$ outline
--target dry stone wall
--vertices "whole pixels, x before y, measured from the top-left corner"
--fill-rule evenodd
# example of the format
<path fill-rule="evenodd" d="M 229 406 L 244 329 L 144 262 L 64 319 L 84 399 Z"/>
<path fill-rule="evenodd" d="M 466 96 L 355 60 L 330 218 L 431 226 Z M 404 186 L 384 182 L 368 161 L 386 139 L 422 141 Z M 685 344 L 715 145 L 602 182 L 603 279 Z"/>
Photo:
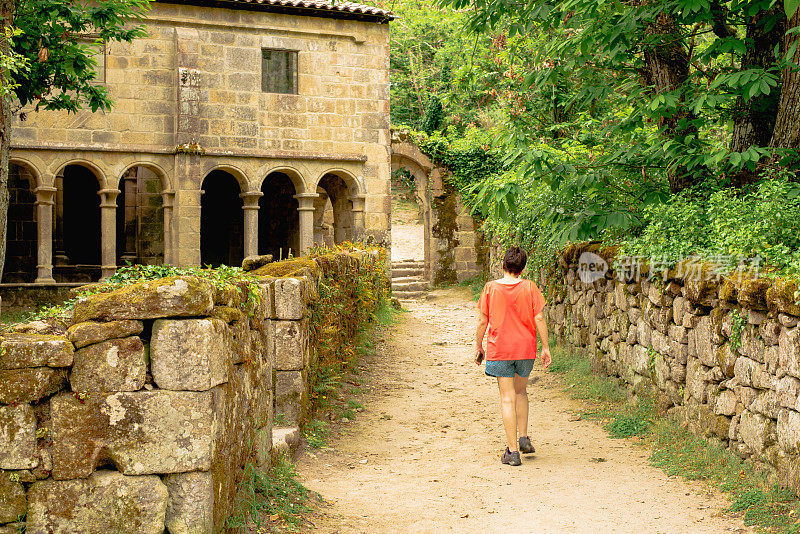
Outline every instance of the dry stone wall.
<path fill-rule="evenodd" d="M 613 250 L 598 250 L 598 246 L 574 246 L 567 249 L 554 275 L 541 274 L 548 289 L 548 318 L 555 334 L 573 349 L 585 350 L 607 374 L 622 378 L 632 396 L 655 394 L 660 408 L 675 414 L 695 433 L 721 442 L 743 458 L 750 458 L 769 469 L 782 484 L 800 493 L 800 307 L 796 302 L 797 283 L 749 276 L 718 277 L 712 265 L 684 262 L 673 269 L 664 269 L 650 277 L 647 265 L 636 268 L 610 269 L 590 284 L 581 280 L 581 268 L 586 276 L 589 262 L 579 262 L 584 252 L 596 253 L 608 264 L 613 265 Z"/>
<path fill-rule="evenodd" d="M 73 533 L 220 533 L 234 508 L 237 487 L 248 463 L 267 468 L 271 462 L 274 413 L 281 413 L 289 425 L 297 425 L 308 411 L 308 378 L 313 362 L 309 336 L 310 306 L 324 268 L 336 261 L 371 268 L 379 261 L 377 253 L 336 254 L 290 278 L 259 277 L 254 285 L 221 289 L 209 280 L 187 276 L 169 277 L 79 299 L 68 326 L 42 321 L 21 325 L 0 337 L 0 533 L 25 532 L 32 534 Z"/>

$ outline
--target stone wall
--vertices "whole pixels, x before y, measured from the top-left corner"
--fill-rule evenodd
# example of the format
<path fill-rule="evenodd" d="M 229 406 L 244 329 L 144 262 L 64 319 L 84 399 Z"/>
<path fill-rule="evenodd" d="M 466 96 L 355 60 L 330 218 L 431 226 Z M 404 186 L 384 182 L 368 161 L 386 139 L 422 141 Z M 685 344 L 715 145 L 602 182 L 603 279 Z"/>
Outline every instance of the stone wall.
<path fill-rule="evenodd" d="M 55 533 L 221 533 L 234 507 L 237 486 L 248 463 L 266 468 L 271 464 L 274 413 L 282 413 L 288 424 L 298 425 L 308 410 L 308 377 L 314 366 L 308 325 L 320 275 L 340 261 L 371 269 L 379 260 L 377 253 L 331 254 L 286 278 L 259 277 L 249 285 L 216 285 L 207 279 L 179 276 L 134 284 L 110 293 L 101 293 L 80 299 L 66 325 L 40 321 L 18 326 L 0 338 L 0 532 Z"/>
<path fill-rule="evenodd" d="M 748 275 L 728 278 L 717 276 L 713 265 L 684 262 L 648 277 L 648 267 L 622 269 L 615 272 L 613 268 L 589 284 L 581 280 L 579 262 L 582 253 L 591 251 L 600 255 L 594 265 L 613 264 L 613 251 L 591 246 L 572 246 L 563 253 L 561 264 L 553 275 L 541 274 L 548 292 L 548 321 L 554 333 L 573 349 L 585 350 L 605 373 L 622 378 L 632 396 L 655 394 L 660 409 L 676 414 L 696 433 L 727 445 L 733 452 L 767 467 L 781 484 L 800 494 L 800 371 L 800 307 L 796 302 L 797 283 L 774 279 L 754 278 Z M 583 266 L 584 276 L 592 274 Z"/>

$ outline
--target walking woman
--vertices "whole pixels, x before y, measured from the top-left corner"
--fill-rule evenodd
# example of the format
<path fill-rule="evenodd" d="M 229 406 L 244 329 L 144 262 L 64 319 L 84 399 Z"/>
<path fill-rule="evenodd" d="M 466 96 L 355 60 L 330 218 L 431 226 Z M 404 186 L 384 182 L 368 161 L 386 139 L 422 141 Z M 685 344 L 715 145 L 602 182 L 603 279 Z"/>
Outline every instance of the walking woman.
<path fill-rule="evenodd" d="M 528 409 L 527 382 L 537 355 L 537 331 L 541 338 L 543 367 L 547 369 L 551 362 L 551 357 L 546 324 L 542 312 L 546 302 L 535 282 L 519 277 L 527 263 L 527 254 L 521 247 L 512 247 L 506 252 L 503 263 L 504 278 L 486 283 L 479 304 L 480 316 L 476 334 L 476 363 L 480 364 L 485 355 L 486 361 L 485 375 L 497 378 L 501 402 L 501 412 L 507 440 L 507 447 L 501 458 L 502 463 L 517 466 L 521 465 L 520 453 L 531 453 L 536 452 L 528 435 Z M 488 338 L 485 354 L 482 344 L 488 327 Z"/>

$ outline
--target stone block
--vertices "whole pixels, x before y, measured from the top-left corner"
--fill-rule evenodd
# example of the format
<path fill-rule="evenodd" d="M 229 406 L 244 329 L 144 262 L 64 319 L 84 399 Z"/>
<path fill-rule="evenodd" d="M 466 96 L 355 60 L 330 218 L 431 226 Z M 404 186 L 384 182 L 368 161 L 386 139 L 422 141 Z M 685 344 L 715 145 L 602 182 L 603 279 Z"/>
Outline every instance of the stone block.
<path fill-rule="evenodd" d="M 755 376 L 759 367 L 758 363 L 744 356 L 740 356 L 735 363 L 734 369 L 735 375 L 743 386 L 755 387 Z"/>
<path fill-rule="evenodd" d="M 274 285 L 275 310 L 276 318 L 282 320 L 299 320 L 305 317 L 305 301 L 303 293 L 303 281 L 296 278 L 276 279 Z"/>
<path fill-rule="evenodd" d="M 800 327 L 793 328 L 783 328 L 779 336 L 779 367 L 782 367 L 789 374 L 800 379 Z"/>
<path fill-rule="evenodd" d="M 654 330 L 651 334 L 651 348 L 656 351 L 662 354 L 668 354 L 670 351 L 670 347 L 669 338 L 658 330 Z"/>
<path fill-rule="evenodd" d="M 0 341 L 0 369 L 15 369 L 39 367 L 69 367 L 73 361 L 74 347 L 67 338 L 61 336 L 15 333 L 6 333 Z"/>
<path fill-rule="evenodd" d="M 776 391 L 778 399 L 778 403 L 783 407 L 788 408 L 793 408 L 796 406 L 800 392 L 800 379 L 788 376 L 786 376 L 777 381 L 777 386 Z"/>
<path fill-rule="evenodd" d="M 189 276 L 176 276 L 138 283 L 107 293 L 100 293 L 81 298 L 76 302 L 73 320 L 77 323 L 93 320 L 113 320 L 132 319 L 136 320 L 172 317 L 187 317 L 209 315 L 213 310 L 215 289 L 212 281 Z"/>
<path fill-rule="evenodd" d="M 27 509 L 27 502 L 25 489 L 19 481 L 11 481 L 9 473 L 0 473 L 0 523 L 14 522 L 25 516 Z"/>
<path fill-rule="evenodd" d="M 61 394 L 51 399 L 53 478 L 60 480 L 87 477 L 101 461 L 111 460 L 123 474 L 132 475 L 175 473 L 210 469 L 214 447 L 214 428 L 213 395 L 211 391 L 197 393 L 159 390 L 155 391 L 122 392 L 109 395 L 90 395 L 81 400 L 70 394 Z"/>
<path fill-rule="evenodd" d="M 45 367 L 35 368 L 0 370 L 0 404 L 12 404 L 36 402 L 45 397 L 57 392 L 67 385 L 67 369 L 56 369 Z"/>
<path fill-rule="evenodd" d="M 703 364 L 712 367 L 717 365 L 717 347 L 712 342 L 713 324 L 710 316 L 703 316 L 700 320 L 694 330 L 695 347 L 697 356 Z"/>
<path fill-rule="evenodd" d="M 687 306 L 687 302 L 685 298 L 681 296 L 677 296 L 673 301 L 673 320 L 676 325 L 681 325 L 683 321 L 684 315 L 686 311 Z"/>
<path fill-rule="evenodd" d="M 781 329 L 781 325 L 777 322 L 771 319 L 766 319 L 759 327 L 759 333 L 766 346 L 770 346 L 777 345 L 779 341 L 779 337 Z"/>
<path fill-rule="evenodd" d="M 749 409 L 771 419 L 777 419 L 780 409 L 776 393 L 772 390 L 764 390 L 759 392 L 754 401 L 750 404 Z"/>
<path fill-rule="evenodd" d="M 276 414 L 282 414 L 285 421 L 290 424 L 299 424 L 302 420 L 306 410 L 308 399 L 308 391 L 305 373 L 302 371 L 277 371 L 275 385 L 275 406 Z"/>
<path fill-rule="evenodd" d="M 636 336 L 638 345 L 639 344 L 646 347 L 651 347 L 651 342 L 652 328 L 648 322 L 643 318 L 639 318 L 637 324 L 637 332 Z"/>
<path fill-rule="evenodd" d="M 112 532 L 116 534 L 160 534 L 164 532 L 164 523 L 168 497 L 167 489 L 158 476 L 128 476 L 112 471 L 97 471 L 87 478 L 78 480 L 46 480 L 35 482 L 30 488 L 26 533 L 31 534 L 107 534 Z"/>
<path fill-rule="evenodd" d="M 732 416 L 736 414 L 736 409 L 738 400 L 734 392 L 726 389 L 720 392 L 716 399 L 713 409 L 715 414 L 720 415 Z"/>
<path fill-rule="evenodd" d="M 91 321 L 79 323 L 72 326 L 67 330 L 67 336 L 77 349 L 89 345 L 113 339 L 120 339 L 140 334 L 143 330 L 143 325 L 142 321 L 128 320 L 121 321 L 101 322 Z"/>
<path fill-rule="evenodd" d="M 40 463 L 36 451 L 36 418 L 29 404 L 21 404 L 16 406 L 0 406 L 0 469 L 32 469 Z"/>
<path fill-rule="evenodd" d="M 660 389 L 665 390 L 667 381 L 670 379 L 670 368 L 663 355 L 658 352 L 655 356 L 655 380 L 656 384 Z"/>
<path fill-rule="evenodd" d="M 701 403 L 706 402 L 706 385 L 705 376 L 708 368 L 704 367 L 698 359 L 690 358 L 687 365 L 686 378 L 686 393 Z"/>
<path fill-rule="evenodd" d="M 162 389 L 174 390 L 205 391 L 227 381 L 231 360 L 229 340 L 226 324 L 218 319 L 166 319 L 155 321 L 150 348 L 151 370 L 154 382 Z"/>
<path fill-rule="evenodd" d="M 232 363 L 237 364 L 244 362 L 252 358 L 252 342 L 250 326 L 250 321 L 246 319 L 235 322 L 228 326 L 230 337 L 230 343 Z"/>
<path fill-rule="evenodd" d="M 678 343 L 684 344 L 688 344 L 688 329 L 682 326 L 674 325 L 669 325 L 669 339 Z"/>
<path fill-rule="evenodd" d="M 70 383 L 73 391 L 82 392 L 104 392 L 135 391 L 141 389 L 145 382 L 146 366 L 144 346 L 140 338 L 135 336 L 122 339 L 117 339 L 101 342 L 78 349 L 75 356 L 75 362 L 70 375 Z"/>
<path fill-rule="evenodd" d="M 717 363 L 726 377 L 731 378 L 735 375 L 735 363 L 739 356 L 732 350 L 729 342 L 726 342 L 725 344 L 717 348 L 716 357 L 717 355 Z"/>
<path fill-rule="evenodd" d="M 739 433 L 742 439 L 747 446 L 758 455 L 762 455 L 768 447 L 772 446 L 776 441 L 776 426 L 774 421 L 760 414 L 745 410 L 741 415 L 739 427 Z"/>
<path fill-rule="evenodd" d="M 778 415 L 777 424 L 777 437 L 780 448 L 789 454 L 794 455 L 800 454 L 800 412 L 786 409 L 782 409 Z"/>
<path fill-rule="evenodd" d="M 670 363 L 670 376 L 672 380 L 678 384 L 684 383 L 686 379 L 686 364 L 681 364 L 678 360 L 674 359 Z"/>
<path fill-rule="evenodd" d="M 165 525 L 169 534 L 213 534 L 213 518 L 215 505 L 213 476 L 211 472 L 191 472 L 165 475 L 162 480 L 166 486 L 169 496 L 166 512 Z M 229 473 L 220 476 L 234 476 Z"/>
<path fill-rule="evenodd" d="M 764 358 L 765 344 L 758 334 L 758 328 L 752 325 L 748 325 L 741 331 L 741 346 L 739 350 L 740 353 L 760 363 L 764 363 Z"/>
<path fill-rule="evenodd" d="M 305 355 L 306 339 L 306 333 L 302 323 L 299 321 L 285 321 L 280 320 L 274 321 L 275 333 L 275 369 L 283 371 L 304 369 L 306 361 Z"/>
<path fill-rule="evenodd" d="M 272 431 L 272 426 L 270 425 L 257 430 L 255 434 L 255 453 L 256 463 L 259 469 L 264 470 L 268 469 L 272 463 L 273 442 Z"/>

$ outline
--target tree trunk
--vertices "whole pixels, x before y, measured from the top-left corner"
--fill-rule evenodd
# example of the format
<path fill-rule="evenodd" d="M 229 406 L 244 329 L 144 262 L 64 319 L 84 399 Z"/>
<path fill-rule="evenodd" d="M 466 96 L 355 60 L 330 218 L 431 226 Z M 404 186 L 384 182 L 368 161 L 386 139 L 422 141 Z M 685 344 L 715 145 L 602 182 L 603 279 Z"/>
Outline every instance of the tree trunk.
<path fill-rule="evenodd" d="M 0 96 L 0 280 L 3 273 L 7 247 L 7 230 L 8 214 L 10 201 L 8 187 L 10 142 L 12 119 L 11 107 L 12 103 L 12 95 L 3 90 L 4 96 Z M 0 20 L 4 37 L 6 29 L 12 27 L 15 7 L 15 0 L 0 0 Z M 11 50 L 11 44 L 8 39 L 2 38 L 0 46 L 0 54 L 7 55 Z M 0 81 L 5 89 L 10 82 L 5 73 L 0 71 Z"/>
<path fill-rule="evenodd" d="M 770 144 L 771 147 L 794 149 L 800 148 L 800 70 L 785 69 L 782 75 L 782 87 L 780 101 Z M 794 34 L 784 36 L 782 51 L 788 51 L 793 44 L 800 42 L 800 35 Z M 788 23 L 787 30 L 796 27 L 800 22 L 800 10 L 797 11 Z M 800 45 L 791 60 L 795 63 L 800 62 Z"/>
<path fill-rule="evenodd" d="M 661 12 L 646 30 L 647 35 L 657 37 L 661 42 L 644 50 L 645 66 L 642 73 L 646 82 L 654 87 L 655 92 L 659 94 L 677 89 L 687 81 L 689 73 L 689 57 L 683 45 L 683 39 L 673 16 L 666 12 Z M 662 117 L 660 123 L 668 137 L 680 140 L 688 135 L 697 133 L 697 128 L 690 123 L 694 117 L 682 104 L 682 109 L 670 117 Z M 693 178 L 685 168 L 679 167 L 668 172 L 668 179 L 671 191 L 676 194 L 694 183 Z M 678 127 L 683 121 L 690 126 Z"/>
<path fill-rule="evenodd" d="M 733 128 L 730 146 L 731 152 L 742 152 L 753 146 L 769 147 L 779 108 L 780 94 L 777 90 L 769 95 L 763 95 L 745 102 L 740 98 L 733 110 Z M 742 59 L 741 69 L 767 68 L 775 64 L 774 48 L 782 43 L 786 29 L 782 2 L 767 11 L 761 11 L 747 23 L 746 38 L 751 44 Z M 732 177 L 732 185 L 738 187 L 755 182 L 758 177 L 758 172 L 744 168 Z M 780 21 L 770 31 L 766 31 L 765 25 L 773 17 Z"/>

